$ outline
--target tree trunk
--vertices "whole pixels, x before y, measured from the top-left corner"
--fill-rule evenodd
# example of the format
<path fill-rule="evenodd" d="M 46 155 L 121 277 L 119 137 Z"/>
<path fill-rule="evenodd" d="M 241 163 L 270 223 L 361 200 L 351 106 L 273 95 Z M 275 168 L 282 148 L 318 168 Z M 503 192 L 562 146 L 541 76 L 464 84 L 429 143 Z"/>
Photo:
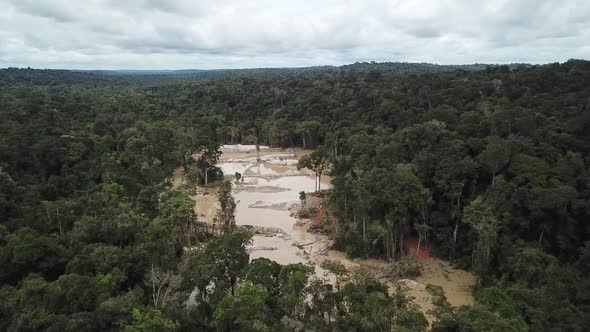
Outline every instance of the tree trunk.
<path fill-rule="evenodd" d="M 334 146 L 334 157 L 337 158 L 337 141 L 335 141 Z"/>
<path fill-rule="evenodd" d="M 453 233 L 453 244 L 452 255 L 451 260 L 453 260 L 455 256 L 456 249 L 456 245 L 459 227 L 459 215 L 461 198 L 461 194 L 459 194 L 457 198 L 457 202 L 455 216 L 456 219 L 455 223 L 455 227 Z M 460 187 L 463 188 L 463 187 L 464 186 Z"/>
<path fill-rule="evenodd" d="M 419 232 L 419 237 L 417 246 L 416 255 L 418 257 L 419 257 L 421 242 L 422 236 Z"/>
<path fill-rule="evenodd" d="M 366 243 L 366 216 L 363 216 L 362 220 L 363 224 L 363 246 L 366 256 L 366 247 L 365 249 Z"/>
<path fill-rule="evenodd" d="M 314 179 L 314 192 L 316 193 L 318 192 L 318 188 L 317 190 L 318 187 L 317 180 L 317 174 Z"/>
<path fill-rule="evenodd" d="M 494 187 L 495 183 L 496 172 L 494 172 L 496 171 L 492 172 L 492 188 Z"/>
<path fill-rule="evenodd" d="M 151 272 L 152 294 L 152 298 L 154 306 L 155 307 L 157 307 L 156 289 L 155 280 L 155 275 L 154 266 L 152 262 L 151 267 Z"/>
<path fill-rule="evenodd" d="M 392 229 L 391 233 L 392 245 L 392 251 L 391 249 L 392 255 L 392 260 L 395 260 L 396 251 L 397 247 L 397 245 L 396 241 L 397 237 L 394 231 Z"/>
<path fill-rule="evenodd" d="M 386 235 L 385 244 L 386 256 L 387 260 L 390 260 L 390 243 L 389 234 Z"/>
<path fill-rule="evenodd" d="M 186 159 L 186 156 L 183 152 L 182 157 L 181 163 L 185 174 L 186 173 L 188 172 L 188 167 Z"/>
<path fill-rule="evenodd" d="M 59 227 L 60 237 L 63 237 L 64 235 L 64 231 L 61 222 L 59 214 L 59 208 L 56 208 L 56 215 Z"/>
<path fill-rule="evenodd" d="M 366 242 L 366 217 L 363 217 L 363 238 Z"/>
<path fill-rule="evenodd" d="M 347 202 L 347 196 L 345 191 L 344 196 L 344 219 L 347 220 L 348 213 L 347 206 L 348 205 Z"/>
<path fill-rule="evenodd" d="M 455 252 L 456 248 L 457 237 L 458 233 L 459 223 L 458 217 L 455 224 L 455 226 L 453 234 L 453 255 L 452 259 L 454 259 Z"/>

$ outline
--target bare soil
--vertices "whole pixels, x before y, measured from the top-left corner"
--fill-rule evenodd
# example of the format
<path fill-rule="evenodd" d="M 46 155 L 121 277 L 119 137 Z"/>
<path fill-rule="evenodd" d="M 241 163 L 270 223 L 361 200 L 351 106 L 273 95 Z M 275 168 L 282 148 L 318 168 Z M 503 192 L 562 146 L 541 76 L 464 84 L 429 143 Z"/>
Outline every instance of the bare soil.
<path fill-rule="evenodd" d="M 258 230 L 253 237 L 253 243 L 249 250 L 251 259 L 266 257 L 282 264 L 305 263 L 314 266 L 317 276 L 332 281 L 333 277 L 327 274 L 320 266 L 325 259 L 341 262 L 349 271 L 362 266 L 372 271 L 394 291 L 399 283 L 404 285 L 428 320 L 432 322 L 432 318 L 427 312 L 433 308 L 431 297 L 425 289 L 426 284 L 438 285 L 442 287 L 452 306 L 468 305 L 474 302 L 471 290 L 477 278 L 469 272 L 452 268 L 448 262 L 435 258 L 424 261 L 424 272 L 420 277 L 413 279 L 392 280 L 388 274 L 391 269 L 391 263 L 383 260 L 373 259 L 350 259 L 343 253 L 329 249 L 332 243 L 328 236 L 308 233 L 310 223 L 305 219 L 299 219 L 295 217 L 301 209 L 299 198 L 299 191 L 313 192 L 315 185 L 315 176 L 307 170 L 297 170 L 294 161 L 312 152 L 308 150 L 264 148 L 258 153 L 254 150 L 247 150 L 243 147 L 234 149 L 230 147 L 223 151 L 219 165 L 231 180 L 236 170 L 241 172 L 244 180 L 235 187 L 234 195 L 237 204 L 236 213 L 236 224 Z M 212 223 L 219 209 L 215 192 L 199 192 L 192 197 L 195 201 L 195 210 L 202 221 Z M 179 188 L 184 182 L 181 168 L 175 171 L 171 181 L 174 187 Z M 304 209 L 316 209 L 322 201 L 309 195 Z M 330 188 L 330 177 L 322 176 L 322 188 Z"/>

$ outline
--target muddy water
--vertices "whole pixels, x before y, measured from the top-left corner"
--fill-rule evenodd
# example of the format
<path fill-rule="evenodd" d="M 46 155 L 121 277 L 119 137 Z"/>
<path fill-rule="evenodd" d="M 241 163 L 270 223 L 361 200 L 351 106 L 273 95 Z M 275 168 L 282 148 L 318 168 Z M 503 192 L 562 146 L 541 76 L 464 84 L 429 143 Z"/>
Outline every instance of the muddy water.
<path fill-rule="evenodd" d="M 228 177 L 233 177 L 234 172 L 240 172 L 243 178 L 241 182 L 234 186 L 234 197 L 236 201 L 236 224 L 278 228 L 284 231 L 287 237 L 254 235 L 250 258 L 265 257 L 282 264 L 299 263 L 308 263 L 313 264 L 314 259 L 320 251 L 326 248 L 327 238 L 317 236 L 295 227 L 296 220 L 291 214 L 290 210 L 296 209 L 299 203 L 299 191 L 313 192 L 315 185 L 315 177 L 305 171 L 298 171 L 295 166 L 297 161 L 295 151 L 285 151 L 265 148 L 259 154 L 255 150 L 233 149 L 229 146 L 222 147 L 223 153 L 218 165 Z M 329 188 L 330 184 L 325 176 L 322 180 L 322 188 Z M 302 249 L 296 245 L 304 245 Z"/>
<path fill-rule="evenodd" d="M 362 266 L 375 270 L 388 264 L 384 261 L 372 259 L 349 259 L 343 253 L 327 249 L 331 243 L 327 237 L 306 232 L 305 227 L 295 228 L 296 220 L 288 210 L 297 210 L 299 191 L 313 192 L 316 178 L 306 170 L 298 171 L 295 166 L 298 158 L 311 151 L 297 150 L 286 151 L 264 147 L 257 153 L 254 147 L 244 147 L 224 146 L 222 156 L 219 165 L 228 177 L 232 179 L 235 172 L 240 172 L 244 180 L 234 186 L 234 196 L 237 202 L 236 217 L 236 224 L 280 228 L 287 234 L 287 238 L 280 236 L 254 236 L 250 255 L 251 259 L 266 257 L 281 264 L 304 263 L 314 267 L 318 277 L 330 279 L 319 266 L 326 259 L 338 261 L 348 269 Z M 426 292 L 425 287 L 429 283 L 442 287 L 451 305 L 458 306 L 474 303 L 471 290 L 476 280 L 473 275 L 465 271 L 453 269 L 448 262 L 433 258 L 425 262 L 424 274 L 414 280 L 405 280 L 404 284 L 430 322 L 433 318 L 427 313 L 433 307 L 430 295 Z M 329 177 L 322 177 L 322 188 L 330 188 Z M 395 290 L 397 283 L 388 283 L 391 291 Z"/>

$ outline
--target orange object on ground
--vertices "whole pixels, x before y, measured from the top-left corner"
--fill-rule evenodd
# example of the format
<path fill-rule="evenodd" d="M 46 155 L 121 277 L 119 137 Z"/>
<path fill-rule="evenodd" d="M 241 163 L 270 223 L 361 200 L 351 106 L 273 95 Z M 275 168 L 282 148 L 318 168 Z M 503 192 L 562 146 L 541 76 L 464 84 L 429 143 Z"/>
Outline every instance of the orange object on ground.
<path fill-rule="evenodd" d="M 431 246 L 421 243 L 419 253 L 418 250 L 418 239 L 416 238 L 409 238 L 404 240 L 403 246 L 406 253 L 412 253 L 416 255 L 417 253 L 418 258 L 422 260 L 426 260 L 430 259 Z"/>
<path fill-rule="evenodd" d="M 319 207 L 318 209 L 317 207 L 317 212 L 316 217 L 313 218 L 312 222 L 313 224 L 317 224 L 321 223 L 325 220 L 330 221 L 328 222 L 334 223 L 335 221 L 335 217 L 331 215 L 329 215 L 325 208 L 321 207 Z"/>

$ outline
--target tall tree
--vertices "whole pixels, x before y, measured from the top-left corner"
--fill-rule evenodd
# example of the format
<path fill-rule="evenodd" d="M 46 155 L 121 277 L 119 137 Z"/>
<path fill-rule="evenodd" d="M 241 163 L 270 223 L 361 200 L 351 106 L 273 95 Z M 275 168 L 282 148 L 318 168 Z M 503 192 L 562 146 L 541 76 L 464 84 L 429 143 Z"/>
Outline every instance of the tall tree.
<path fill-rule="evenodd" d="M 463 221 L 474 229 L 478 236 L 478 238 L 473 250 L 473 267 L 482 275 L 487 271 L 491 256 L 491 251 L 495 244 L 498 235 L 499 223 L 497 219 L 491 202 L 483 196 L 479 196 L 467 206 L 465 207 L 464 212 Z"/>
<path fill-rule="evenodd" d="M 480 162 L 491 172 L 492 178 L 492 187 L 494 187 L 496 181 L 496 177 L 499 171 L 503 168 L 509 163 L 511 156 L 511 148 L 508 142 L 496 136 L 492 136 L 488 138 L 488 142 L 484 150 L 477 157 Z"/>
<path fill-rule="evenodd" d="M 315 191 L 320 193 L 321 189 L 321 177 L 328 168 L 329 168 L 330 164 L 328 157 L 323 151 L 324 150 L 319 149 L 319 150 L 314 151 L 309 155 L 304 156 L 298 161 L 297 168 L 299 170 L 305 168 L 312 170 L 315 174 L 316 178 L 316 182 Z"/>
<path fill-rule="evenodd" d="M 215 165 L 218 161 L 220 157 L 221 153 L 217 144 L 213 142 L 209 142 L 209 143 L 200 147 L 200 154 L 197 160 L 197 162 L 201 169 L 204 177 L 204 184 L 208 186 L 209 174 L 211 167 Z"/>
<path fill-rule="evenodd" d="M 223 183 L 219 189 L 218 194 L 218 198 L 220 206 L 219 215 L 219 219 L 221 223 L 222 229 L 224 233 L 228 233 L 232 231 L 236 227 L 235 222 L 235 215 L 236 203 L 233 197 L 232 192 L 232 185 L 230 181 L 226 179 Z"/>

